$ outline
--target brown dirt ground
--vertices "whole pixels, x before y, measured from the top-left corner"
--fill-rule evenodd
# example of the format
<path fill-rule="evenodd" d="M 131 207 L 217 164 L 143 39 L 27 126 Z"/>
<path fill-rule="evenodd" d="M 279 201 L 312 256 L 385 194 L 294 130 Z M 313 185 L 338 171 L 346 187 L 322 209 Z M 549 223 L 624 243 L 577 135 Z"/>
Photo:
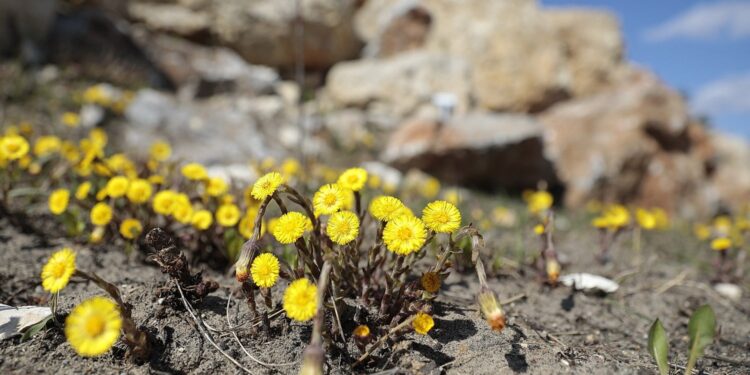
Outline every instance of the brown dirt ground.
<path fill-rule="evenodd" d="M 720 333 L 698 366 L 706 374 L 750 374 L 750 301 L 747 282 L 743 285 L 746 294 L 740 302 L 730 302 L 711 290 L 706 264 L 712 255 L 681 232 L 656 233 L 644 242 L 646 260 L 640 270 L 631 266 L 628 243 L 624 240 L 616 250 L 614 266 L 600 267 L 591 256 L 596 250 L 596 235 L 587 229 L 562 231 L 556 241 L 558 250 L 569 263 L 564 272 L 584 271 L 621 279 L 621 289 L 607 297 L 572 292 L 566 287 L 551 288 L 542 286 L 530 271 L 506 269 L 491 279 L 491 286 L 502 300 L 525 296 L 504 306 L 509 324 L 502 333 L 494 333 L 480 317 L 473 297 L 477 289 L 474 275 L 454 273 L 448 278 L 434 307 L 436 325 L 427 337 L 409 334 L 388 353 L 377 352 L 376 362 L 365 368 L 350 370 L 351 357 L 337 353 L 328 357 L 327 364 L 330 373 L 500 374 L 511 373 L 546 374 L 568 373 L 585 374 L 631 374 L 656 373 L 656 368 L 645 347 L 649 324 L 659 316 L 670 336 L 670 363 L 685 365 L 687 346 L 687 323 L 690 313 L 701 304 L 708 303 L 715 309 Z M 113 373 L 240 373 L 237 369 L 201 336 L 187 313 L 160 305 L 153 291 L 168 280 L 157 268 L 144 262 L 142 256 L 128 257 L 115 245 L 91 247 L 74 245 L 79 252 L 78 267 L 95 271 L 121 288 L 126 300 L 134 305 L 134 319 L 156 338 L 153 354 L 147 363 L 136 365 L 127 361 L 122 343 L 105 356 L 92 359 L 77 357 L 67 343 L 59 326 L 47 329 L 26 342 L 15 339 L 0 342 L 0 374 L 53 373 L 62 374 Z M 13 305 L 46 304 L 48 297 L 41 287 L 38 275 L 42 264 L 52 251 L 70 243 L 63 239 L 51 239 L 45 245 L 35 236 L 23 234 L 0 217 L 0 302 Z M 246 367 L 259 374 L 297 374 L 303 348 L 310 337 L 310 326 L 305 324 L 288 324 L 282 318 L 273 320 L 271 335 L 251 335 L 248 330 L 238 331 L 243 343 L 257 357 L 268 362 L 295 362 L 292 366 L 267 369 L 248 360 L 229 334 L 214 334 L 219 345 Z M 228 290 L 235 285 L 231 277 L 206 269 L 205 274 L 219 282 L 222 288 L 207 298 L 198 310 L 207 323 L 216 328 L 226 327 L 225 316 Z M 100 293 L 94 286 L 75 281 L 62 292 L 60 312 L 65 313 L 85 297 Z M 655 291 L 684 272 L 684 280 L 658 296 Z M 502 243 L 488 238 L 489 247 L 500 247 Z M 244 304 L 237 319 L 247 317 Z M 356 356 L 356 350 L 350 342 L 348 351 Z"/>

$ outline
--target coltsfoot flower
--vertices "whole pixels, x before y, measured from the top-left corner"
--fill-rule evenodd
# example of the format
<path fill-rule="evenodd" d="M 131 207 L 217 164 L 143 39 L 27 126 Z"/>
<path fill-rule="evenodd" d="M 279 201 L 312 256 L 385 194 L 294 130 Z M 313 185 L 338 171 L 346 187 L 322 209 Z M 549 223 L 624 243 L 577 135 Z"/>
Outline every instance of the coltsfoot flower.
<path fill-rule="evenodd" d="M 381 221 L 387 222 L 408 212 L 402 201 L 395 197 L 389 196 L 380 196 L 373 199 L 370 205 L 369 210 L 372 216 Z"/>
<path fill-rule="evenodd" d="M 117 176 L 110 179 L 107 183 L 106 187 L 107 195 L 113 198 L 118 198 L 124 196 L 128 191 L 129 181 L 126 177 L 122 176 Z"/>
<path fill-rule="evenodd" d="M 76 352 L 80 355 L 86 357 L 98 356 L 108 351 L 119 338 L 122 325 L 122 319 L 118 305 L 110 299 L 102 297 L 93 297 L 75 307 L 67 318 L 65 324 L 65 334 L 68 341 Z"/>
<path fill-rule="evenodd" d="M 159 192 L 154 196 L 152 205 L 155 212 L 162 215 L 170 215 L 174 209 L 177 196 L 177 192 L 170 190 L 164 190 Z"/>
<path fill-rule="evenodd" d="M 432 329 L 434 325 L 434 321 L 432 317 L 428 314 L 422 312 L 418 312 L 415 317 L 412 323 L 414 329 L 417 334 L 425 335 Z"/>
<path fill-rule="evenodd" d="M 43 268 L 41 275 L 43 289 L 52 293 L 56 293 L 63 289 L 68 283 L 70 278 L 75 271 L 76 268 L 75 263 L 76 254 L 72 249 L 65 247 L 52 255 Z"/>
<path fill-rule="evenodd" d="M 66 189 L 56 189 L 50 196 L 48 201 L 49 211 L 55 215 L 59 215 L 65 212 L 67 208 L 69 202 L 70 192 Z"/>
<path fill-rule="evenodd" d="M 192 218 L 193 212 L 193 208 L 189 198 L 186 194 L 182 193 L 178 193 L 176 197 L 175 203 L 172 212 L 172 216 L 179 222 L 183 224 L 190 224 Z"/>
<path fill-rule="evenodd" d="M 222 178 L 216 177 L 212 177 L 207 180 L 206 187 L 206 191 L 208 195 L 213 197 L 217 197 L 221 196 L 227 192 L 228 188 L 226 181 Z"/>
<path fill-rule="evenodd" d="M 91 182 L 87 181 L 86 181 L 82 183 L 77 187 L 75 194 L 76 199 L 80 201 L 85 200 L 88 196 L 92 186 Z"/>
<path fill-rule="evenodd" d="M 250 271 L 253 280 L 256 285 L 263 288 L 270 288 L 278 281 L 280 267 L 278 259 L 272 253 L 262 253 L 253 260 Z"/>
<path fill-rule="evenodd" d="M 283 307 L 287 315 L 292 319 L 298 321 L 308 321 L 314 317 L 317 309 L 317 286 L 312 283 L 306 278 L 302 278 L 291 283 L 285 291 L 283 299 Z"/>
<path fill-rule="evenodd" d="M 425 243 L 427 234 L 424 223 L 418 218 L 411 216 L 401 216 L 387 223 L 384 229 L 383 234 L 383 239 L 388 250 L 400 255 L 407 255 L 420 249 Z"/>
<path fill-rule="evenodd" d="M 237 224 L 240 219 L 241 214 L 239 209 L 236 205 L 232 204 L 223 204 L 217 209 L 216 214 L 216 220 L 219 225 L 226 227 L 231 227 Z"/>
<path fill-rule="evenodd" d="M 170 157 L 172 152 L 171 147 L 168 143 L 161 141 L 157 141 L 152 144 L 150 148 L 150 157 L 154 160 L 159 162 L 166 161 Z"/>
<path fill-rule="evenodd" d="M 127 239 L 132 240 L 136 238 L 140 235 L 143 230 L 143 226 L 139 220 L 132 218 L 127 219 L 123 220 L 119 227 L 119 231 L 123 238 Z"/>
<path fill-rule="evenodd" d="M 198 163 L 189 163 L 182 167 L 181 171 L 182 175 L 190 180 L 203 180 L 208 177 L 207 172 L 204 166 Z"/>
<path fill-rule="evenodd" d="M 329 215 L 342 209 L 346 199 L 345 195 L 346 191 L 337 184 L 328 184 L 321 187 L 313 196 L 313 204 L 316 214 Z"/>
<path fill-rule="evenodd" d="M 356 214 L 350 211 L 340 211 L 331 215 L 327 223 L 326 232 L 329 238 L 334 242 L 340 245 L 345 245 L 355 240 L 359 233 L 359 227 L 360 225 L 359 220 Z"/>
<path fill-rule="evenodd" d="M 726 237 L 720 237 L 711 241 L 711 248 L 716 251 L 723 251 L 728 249 L 732 247 L 732 240 Z"/>
<path fill-rule="evenodd" d="M 277 240 L 279 242 L 283 244 L 290 244 L 301 238 L 307 228 L 307 223 L 309 220 L 306 216 L 298 212 L 288 212 L 280 217 L 275 223 L 271 232 Z"/>
<path fill-rule="evenodd" d="M 636 221 L 640 227 L 646 230 L 651 230 L 655 228 L 657 224 L 656 216 L 648 210 L 639 207 L 636 211 Z"/>
<path fill-rule="evenodd" d="M 364 186 L 367 180 L 368 176 L 367 171 L 362 168 L 350 168 L 343 172 L 339 177 L 337 181 L 338 185 L 344 188 L 355 192 L 361 190 Z"/>
<path fill-rule="evenodd" d="M 33 151 L 34 155 L 41 157 L 54 153 L 59 151 L 61 147 L 61 141 L 58 137 L 54 136 L 42 136 L 37 139 L 34 145 Z"/>
<path fill-rule="evenodd" d="M 3 159 L 12 160 L 17 160 L 22 158 L 27 155 L 29 148 L 29 143 L 23 136 L 11 134 L 4 137 L 0 138 L 0 154 L 2 154 Z"/>
<path fill-rule="evenodd" d="M 90 215 L 90 219 L 92 223 L 97 226 L 103 226 L 107 225 L 111 220 L 113 215 L 112 209 L 108 204 L 100 202 L 95 205 L 92 209 Z"/>
<path fill-rule="evenodd" d="M 430 293 L 436 293 L 440 289 L 441 283 L 441 279 L 439 275 L 435 272 L 425 272 L 420 279 L 420 283 L 423 289 Z"/>
<path fill-rule="evenodd" d="M 148 180 L 142 179 L 136 179 L 131 181 L 126 194 L 129 201 L 135 204 L 141 204 L 147 202 L 151 196 L 152 192 L 152 188 L 151 184 Z"/>
<path fill-rule="evenodd" d="M 284 183 L 283 177 L 277 172 L 271 172 L 266 174 L 256 181 L 252 189 L 251 193 L 252 197 L 259 201 L 263 201 L 274 193 L 280 185 Z"/>
<path fill-rule="evenodd" d="M 530 213 L 535 214 L 539 214 L 545 211 L 551 207 L 554 202 L 553 196 L 548 192 L 544 190 L 528 192 L 524 193 L 524 199 L 527 203 L 527 208 Z"/>
<path fill-rule="evenodd" d="M 451 233 L 455 231 L 460 227 L 461 221 L 461 215 L 459 210 L 452 203 L 445 201 L 435 201 L 428 204 L 423 211 L 422 220 L 427 227 L 438 233 Z"/>
<path fill-rule="evenodd" d="M 209 228 L 213 222 L 213 216 L 211 212 L 204 209 L 202 209 L 195 212 L 192 217 L 191 222 L 192 226 L 199 230 L 205 230 Z"/>

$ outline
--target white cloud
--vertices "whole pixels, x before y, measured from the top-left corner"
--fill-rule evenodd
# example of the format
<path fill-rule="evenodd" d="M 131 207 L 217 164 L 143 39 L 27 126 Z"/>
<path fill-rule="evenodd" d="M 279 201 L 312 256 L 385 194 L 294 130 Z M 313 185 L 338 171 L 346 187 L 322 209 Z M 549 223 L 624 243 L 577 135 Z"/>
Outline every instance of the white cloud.
<path fill-rule="evenodd" d="M 708 83 L 696 91 L 691 101 L 691 104 L 694 112 L 699 114 L 712 115 L 733 113 L 738 114 L 750 114 L 750 72 L 746 72 L 741 74 L 724 77 Z"/>
<path fill-rule="evenodd" d="M 736 39 L 750 37 L 750 1 L 717 1 L 696 5 L 661 24 L 646 31 L 644 35 L 647 41 L 656 42 L 677 38 L 696 39 L 712 39 L 727 36 Z"/>

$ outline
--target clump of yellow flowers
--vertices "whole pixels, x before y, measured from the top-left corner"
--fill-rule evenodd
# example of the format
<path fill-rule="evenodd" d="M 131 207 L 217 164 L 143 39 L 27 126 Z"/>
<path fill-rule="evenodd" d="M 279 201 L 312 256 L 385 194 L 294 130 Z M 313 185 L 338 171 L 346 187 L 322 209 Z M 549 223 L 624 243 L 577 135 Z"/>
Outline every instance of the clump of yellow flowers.
<path fill-rule="evenodd" d="M 747 249 L 744 248 L 750 235 L 750 205 L 746 209 L 742 209 L 732 216 L 727 214 L 717 215 L 709 223 L 697 223 L 693 225 L 693 233 L 698 239 L 707 243 L 711 250 L 717 253 L 717 259 L 715 263 L 716 275 L 714 279 L 719 282 L 730 282 L 741 276 L 742 270 L 741 264 L 746 256 Z"/>
<path fill-rule="evenodd" d="M 632 245 L 633 243 L 634 260 L 637 266 L 641 264 L 641 244 L 642 232 L 667 229 L 670 225 L 667 213 L 659 207 L 649 208 L 639 207 L 629 208 L 621 204 L 615 204 L 602 205 L 598 203 L 589 205 L 591 211 L 598 213 L 591 221 L 591 225 L 599 230 L 601 251 L 599 255 L 600 262 L 605 263 L 611 259 L 610 250 L 621 234 L 632 230 L 633 236 Z"/>

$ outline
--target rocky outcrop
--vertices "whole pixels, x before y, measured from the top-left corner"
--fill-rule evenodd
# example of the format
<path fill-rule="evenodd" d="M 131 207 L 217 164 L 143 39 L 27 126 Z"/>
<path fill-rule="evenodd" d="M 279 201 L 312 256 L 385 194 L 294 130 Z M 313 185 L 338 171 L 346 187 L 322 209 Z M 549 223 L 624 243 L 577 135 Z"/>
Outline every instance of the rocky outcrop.
<path fill-rule="evenodd" d="M 523 115 L 497 114 L 482 112 L 472 112 L 452 119 L 449 123 L 442 124 L 434 120 L 414 119 L 402 124 L 392 135 L 381 157 L 387 162 L 404 171 L 415 168 L 425 171 L 448 183 L 465 185 L 485 189 L 494 189 L 517 190 L 536 187 L 538 182 L 545 181 L 555 185 L 557 181 L 553 165 L 545 158 L 543 150 L 543 126 L 530 117 Z"/>
<path fill-rule="evenodd" d="M 297 38 L 294 27 L 297 14 L 294 1 L 286 0 L 164 0 L 160 1 L 136 0 L 129 4 L 130 17 L 154 31 L 164 32 L 193 39 L 211 39 L 216 43 L 233 49 L 249 62 L 280 68 L 294 67 Z M 361 45 L 354 32 L 351 21 L 357 5 L 355 0 L 302 0 L 300 12 L 302 18 L 300 24 L 304 29 L 303 49 L 306 67 L 314 69 L 325 69 L 337 62 L 358 56 Z"/>
<path fill-rule="evenodd" d="M 710 139 L 710 143 L 716 151 L 715 157 L 712 161 L 715 169 L 706 193 L 709 198 L 715 200 L 717 204 L 727 208 L 734 207 L 745 202 L 750 202 L 750 143 L 744 139 L 721 134 L 713 134 Z"/>

